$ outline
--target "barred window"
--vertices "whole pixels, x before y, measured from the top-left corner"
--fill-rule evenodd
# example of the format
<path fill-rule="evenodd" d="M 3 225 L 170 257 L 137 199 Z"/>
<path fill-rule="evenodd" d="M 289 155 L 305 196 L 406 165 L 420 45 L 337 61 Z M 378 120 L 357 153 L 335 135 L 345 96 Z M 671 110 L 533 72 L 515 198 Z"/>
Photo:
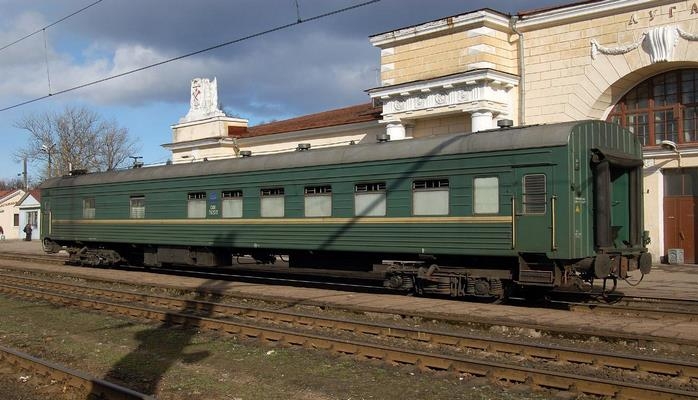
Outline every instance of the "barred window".
<path fill-rule="evenodd" d="M 498 177 L 479 177 L 473 179 L 473 212 L 476 214 L 495 214 L 499 212 L 499 188 Z"/>
<path fill-rule="evenodd" d="M 264 188 L 260 190 L 260 215 L 263 217 L 283 217 L 285 214 L 285 201 L 284 194 L 285 192 L 283 187 L 278 187 L 276 188 Z"/>
<path fill-rule="evenodd" d="M 449 179 L 425 179 L 413 181 L 412 187 L 413 191 L 413 215 L 449 215 Z"/>
<path fill-rule="evenodd" d="M 332 190 L 330 185 L 324 185 L 322 186 L 309 186 L 305 187 L 304 192 L 305 197 L 304 201 L 305 207 L 305 217 L 327 217 L 332 215 Z"/>
<path fill-rule="evenodd" d="M 130 218 L 135 219 L 141 219 L 145 218 L 145 196 L 130 196 Z"/>
<path fill-rule="evenodd" d="M 93 198 L 87 198 L 83 199 L 83 218 L 86 219 L 94 219 L 95 217 L 96 210 L 95 205 L 95 199 Z"/>
<path fill-rule="evenodd" d="M 374 182 L 372 183 L 363 183 L 355 185 L 355 216 L 385 216 L 387 207 L 386 185 L 385 182 Z"/>
<path fill-rule="evenodd" d="M 188 193 L 188 197 L 187 218 L 206 218 L 206 192 L 192 192 Z"/>
<path fill-rule="evenodd" d="M 224 191 L 221 193 L 222 203 L 222 218 L 241 218 L 243 214 L 243 194 L 241 190 L 232 190 L 228 191 Z"/>
<path fill-rule="evenodd" d="M 546 199 L 546 176 L 543 174 L 532 174 L 523 176 L 523 212 L 526 214 L 545 214 L 547 202 Z"/>

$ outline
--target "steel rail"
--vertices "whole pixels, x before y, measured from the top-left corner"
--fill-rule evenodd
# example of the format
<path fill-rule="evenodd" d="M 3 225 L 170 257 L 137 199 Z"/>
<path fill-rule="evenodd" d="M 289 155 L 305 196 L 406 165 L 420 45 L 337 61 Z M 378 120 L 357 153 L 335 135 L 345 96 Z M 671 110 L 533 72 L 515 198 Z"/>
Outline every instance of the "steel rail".
<path fill-rule="evenodd" d="M 3 291 L 34 299 L 127 315 L 131 317 L 157 320 L 171 324 L 189 326 L 257 338 L 267 341 L 318 348 L 403 364 L 415 365 L 421 368 L 452 371 L 488 377 L 493 380 L 502 380 L 531 383 L 535 386 L 576 391 L 588 394 L 626 398 L 698 398 L 697 393 L 648 385 L 628 383 L 566 374 L 486 361 L 479 361 L 446 355 L 435 354 L 362 342 L 344 340 L 270 327 L 261 327 L 241 322 L 227 321 L 177 312 L 155 310 L 132 305 L 85 299 L 63 294 L 41 292 L 33 289 L 2 285 Z M 653 360 L 655 364 L 646 363 L 642 365 L 672 375 L 684 376 L 684 369 L 674 367 L 671 372 L 662 360 Z M 613 367 L 636 369 L 638 360 L 626 360 L 618 365 L 606 364 Z M 184 301 L 197 309 L 200 305 L 208 313 L 215 312 L 209 305 L 214 303 L 198 302 Z M 689 377 L 696 376 L 697 365 L 689 363 L 683 363 L 688 365 Z M 584 362 L 593 364 L 597 357 L 586 361 L 578 355 L 569 362 Z M 435 333 L 411 330 L 426 340 Z M 399 328 L 395 332 L 398 338 L 411 329 Z M 537 354 L 545 358 L 557 359 L 555 354 Z M 373 328 L 375 334 L 376 324 L 359 323 Z M 507 352 L 521 353 L 512 347 Z M 301 315 L 301 323 L 309 321 Z M 341 320 L 344 325 L 352 322 Z M 520 344 L 508 343 L 514 347 Z M 457 344 L 464 338 L 458 338 Z M 454 338 L 458 336 L 447 334 Z"/>
<path fill-rule="evenodd" d="M 369 312 L 398 314 L 404 317 L 410 317 L 421 318 L 449 323 L 459 323 L 482 326 L 503 326 L 540 331 L 558 335 L 568 335 L 576 337 L 585 336 L 583 337 L 595 336 L 618 340 L 629 341 L 640 343 L 649 343 L 696 347 L 698 343 L 692 340 L 652 335 L 638 335 L 596 328 L 592 331 L 581 332 L 574 328 L 500 319 L 495 316 L 486 318 L 477 316 L 464 315 L 452 315 L 436 312 L 422 311 L 387 310 L 380 307 L 368 306 L 336 305 L 331 307 L 351 312 Z M 201 289 L 184 288 L 177 286 L 148 284 L 152 287 L 158 287 L 164 289 L 179 289 L 193 291 L 200 295 L 222 295 L 218 292 Z M 290 299 L 266 295 L 247 295 L 243 298 L 247 299 L 251 298 L 263 301 L 280 302 L 288 302 Z M 294 303 L 322 307 L 328 307 L 327 303 L 308 299 L 300 301 L 294 300 Z M 98 282 L 111 283 L 135 284 L 130 280 L 111 280 L 95 277 L 88 277 L 85 279 L 92 279 Z M 17 278 L 17 276 L 0 273 L 0 277 L 6 279 Z M 226 296 L 237 298 L 244 297 L 237 293 L 225 293 Z M 35 270 L 18 268 L 14 270 L 35 272 Z M 95 288 L 87 286 L 91 290 L 95 290 Z M 85 278 L 82 274 L 77 276 Z"/>
<path fill-rule="evenodd" d="M 698 378 L 698 363 L 669 360 L 629 355 L 621 355 L 605 352 L 561 346 L 524 343 L 516 340 L 497 339 L 478 335 L 420 329 L 384 324 L 320 316 L 249 306 L 242 307 L 228 304 L 197 300 L 184 300 L 173 297 L 136 293 L 112 289 L 104 289 L 82 285 L 47 281 L 35 278 L 3 276 L 4 284 L 22 284 L 37 288 L 53 289 L 75 294 L 101 297 L 130 303 L 137 302 L 150 306 L 190 312 L 201 312 L 218 317 L 240 317 L 312 327 L 326 328 L 368 335 L 413 340 L 424 343 L 498 353 L 512 354 L 534 358 L 552 360 L 649 372 L 662 375 Z"/>
<path fill-rule="evenodd" d="M 22 372 L 31 372 L 48 380 L 54 380 L 61 383 L 64 387 L 68 387 L 77 392 L 89 394 L 90 398 L 95 398 L 109 400 L 155 400 L 154 397 L 117 385 L 107 381 L 90 376 L 88 374 L 70 369 L 62 365 L 37 358 L 25 353 L 4 346 L 0 346 L 0 363 L 9 366 L 14 370 Z"/>

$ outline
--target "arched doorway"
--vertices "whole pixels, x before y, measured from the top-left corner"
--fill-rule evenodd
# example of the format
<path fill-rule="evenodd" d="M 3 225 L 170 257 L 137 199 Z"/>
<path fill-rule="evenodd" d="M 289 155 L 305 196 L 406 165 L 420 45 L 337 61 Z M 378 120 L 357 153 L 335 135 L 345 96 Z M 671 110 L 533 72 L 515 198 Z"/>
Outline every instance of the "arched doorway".
<path fill-rule="evenodd" d="M 662 141 L 672 141 L 680 148 L 698 147 L 698 69 L 680 69 L 659 74 L 645 80 L 625 94 L 612 109 L 607 120 L 618 123 L 636 133 L 647 150 L 658 150 Z M 664 193 L 663 204 L 664 249 L 666 254 L 668 249 L 676 248 L 683 249 L 686 262 L 695 263 L 698 234 L 698 225 L 696 218 L 698 207 L 698 167 L 662 169 Z"/>

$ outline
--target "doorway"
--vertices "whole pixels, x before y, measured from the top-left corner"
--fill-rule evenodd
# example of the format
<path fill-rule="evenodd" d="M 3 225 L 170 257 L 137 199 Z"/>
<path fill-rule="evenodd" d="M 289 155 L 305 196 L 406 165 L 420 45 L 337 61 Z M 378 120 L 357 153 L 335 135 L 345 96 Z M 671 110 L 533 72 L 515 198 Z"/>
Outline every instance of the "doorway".
<path fill-rule="evenodd" d="M 685 263 L 696 263 L 696 239 L 698 239 L 696 219 L 698 204 L 698 168 L 682 168 L 663 170 L 664 180 L 664 245 L 665 253 L 674 248 L 683 249 Z"/>

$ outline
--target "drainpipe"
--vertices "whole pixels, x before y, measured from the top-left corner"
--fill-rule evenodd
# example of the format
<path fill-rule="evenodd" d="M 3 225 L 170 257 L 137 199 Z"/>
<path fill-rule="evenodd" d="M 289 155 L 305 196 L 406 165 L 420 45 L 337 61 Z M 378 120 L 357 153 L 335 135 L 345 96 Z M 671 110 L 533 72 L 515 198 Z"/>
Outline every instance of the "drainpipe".
<path fill-rule="evenodd" d="M 519 61 L 519 73 L 520 77 L 519 90 L 519 113 L 520 125 L 526 125 L 525 110 L 525 74 L 524 51 L 524 34 L 518 30 L 516 26 L 518 21 L 520 20 L 519 16 L 512 16 L 510 20 L 510 26 L 514 33 L 516 33 L 519 37 L 518 45 Z"/>

